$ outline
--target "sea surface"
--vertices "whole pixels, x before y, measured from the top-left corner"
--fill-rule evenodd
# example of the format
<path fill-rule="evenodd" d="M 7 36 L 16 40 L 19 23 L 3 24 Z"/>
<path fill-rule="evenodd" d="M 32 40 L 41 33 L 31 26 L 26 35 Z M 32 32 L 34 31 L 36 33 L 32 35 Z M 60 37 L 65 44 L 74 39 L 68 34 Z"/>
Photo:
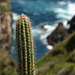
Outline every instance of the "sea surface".
<path fill-rule="evenodd" d="M 16 26 L 16 21 L 19 15 L 23 14 L 22 13 L 26 15 L 30 18 L 32 25 L 32 29 L 34 41 L 34 46 L 35 56 L 35 60 L 37 60 L 44 56 L 46 52 L 50 51 L 50 49 L 51 51 L 53 47 L 49 45 L 48 44 L 46 38 L 49 34 L 51 34 L 54 29 L 55 29 L 59 22 L 63 22 L 64 23 L 64 27 L 66 28 L 70 28 L 68 27 L 70 26 L 66 25 L 67 21 L 71 19 L 74 16 L 75 12 L 75 0 L 70 0 L 72 1 L 68 0 L 11 0 L 11 3 L 13 15 L 13 23 L 12 27 L 14 31 L 13 36 L 13 47 L 11 52 L 12 56 L 13 59 L 17 61 L 17 56 L 16 41 L 16 33 L 15 35 L 16 29 L 15 30 Z M 43 28 L 42 30 L 42 26 L 46 29 L 44 30 Z"/>

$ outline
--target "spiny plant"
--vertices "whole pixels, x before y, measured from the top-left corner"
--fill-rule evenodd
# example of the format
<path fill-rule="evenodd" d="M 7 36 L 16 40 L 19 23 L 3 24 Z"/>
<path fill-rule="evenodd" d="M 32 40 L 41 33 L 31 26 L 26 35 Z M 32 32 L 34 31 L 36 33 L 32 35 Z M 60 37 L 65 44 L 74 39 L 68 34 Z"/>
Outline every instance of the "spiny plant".
<path fill-rule="evenodd" d="M 19 75 L 35 75 L 35 71 L 34 58 L 34 51 L 33 42 L 32 31 L 30 30 L 32 30 L 30 21 L 28 17 L 25 15 L 23 14 L 20 16 L 19 17 L 16 24 L 16 35 L 17 47 L 18 61 L 18 65 Z"/>

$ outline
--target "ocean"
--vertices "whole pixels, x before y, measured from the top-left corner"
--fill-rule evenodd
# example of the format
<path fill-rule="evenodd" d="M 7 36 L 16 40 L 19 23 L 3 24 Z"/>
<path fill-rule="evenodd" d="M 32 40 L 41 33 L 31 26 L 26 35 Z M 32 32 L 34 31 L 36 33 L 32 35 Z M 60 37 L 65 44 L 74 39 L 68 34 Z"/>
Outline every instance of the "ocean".
<path fill-rule="evenodd" d="M 70 26 L 66 25 L 67 21 L 71 19 L 74 16 L 75 12 L 75 0 L 70 0 L 72 1 L 68 0 L 11 0 L 11 4 L 13 15 L 13 22 L 12 26 L 13 30 L 13 47 L 11 52 L 12 56 L 13 59 L 17 61 L 17 56 L 16 41 L 16 33 L 15 35 L 16 31 L 16 21 L 19 15 L 23 14 L 22 13 L 26 15 L 30 18 L 32 26 L 33 37 L 34 41 L 34 45 L 35 57 L 35 61 L 39 60 L 42 57 L 49 51 L 52 50 L 53 47 L 50 44 L 49 46 L 46 39 L 49 34 L 51 34 L 54 29 L 55 29 L 59 22 L 63 22 L 64 23 L 64 27 L 66 28 L 70 28 L 68 27 Z M 42 28 L 43 26 L 45 29 L 45 30 Z"/>

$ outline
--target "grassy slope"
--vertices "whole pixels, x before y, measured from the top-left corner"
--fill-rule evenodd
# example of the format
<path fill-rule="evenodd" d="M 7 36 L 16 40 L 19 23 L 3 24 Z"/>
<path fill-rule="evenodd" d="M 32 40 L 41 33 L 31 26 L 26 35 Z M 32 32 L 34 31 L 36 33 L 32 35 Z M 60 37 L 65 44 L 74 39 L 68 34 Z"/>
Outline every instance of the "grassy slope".
<path fill-rule="evenodd" d="M 70 36 L 72 37 L 70 37 L 66 40 L 65 40 L 62 42 L 58 44 L 57 45 L 52 51 L 49 51 L 48 54 L 47 52 L 45 56 L 36 62 L 37 72 L 36 70 L 37 74 L 38 75 L 75 75 L 75 33 L 74 33 Z M 1 55 L 0 62 L 0 75 L 18 75 L 16 72 L 16 66 L 14 62 L 13 63 L 12 59 L 10 59 L 8 52 L 0 49 L 0 57 Z"/>
<path fill-rule="evenodd" d="M 16 63 L 11 59 L 10 55 L 7 51 L 3 50 L 0 49 L 0 75 L 16 75 Z"/>
<path fill-rule="evenodd" d="M 70 37 L 57 45 L 53 50 L 48 52 L 44 57 L 36 62 L 37 71 L 37 75 L 75 75 L 75 63 L 74 65 L 75 61 L 75 33 L 73 33 Z"/>

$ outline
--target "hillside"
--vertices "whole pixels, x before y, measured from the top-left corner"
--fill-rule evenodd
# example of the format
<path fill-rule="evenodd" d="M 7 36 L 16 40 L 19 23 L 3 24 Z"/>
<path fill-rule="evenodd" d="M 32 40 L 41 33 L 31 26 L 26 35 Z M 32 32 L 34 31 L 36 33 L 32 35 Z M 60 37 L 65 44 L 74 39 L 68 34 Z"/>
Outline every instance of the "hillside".
<path fill-rule="evenodd" d="M 38 75 L 75 75 L 75 33 L 74 33 L 71 35 L 63 41 L 62 42 L 57 44 L 52 51 L 49 51 L 48 54 L 47 52 L 45 56 L 36 62 L 37 72 L 36 70 L 37 74 Z"/>
<path fill-rule="evenodd" d="M 16 64 L 11 58 L 8 52 L 0 49 L 0 75 L 16 75 Z"/>
<path fill-rule="evenodd" d="M 47 52 L 45 56 L 36 62 L 36 69 L 37 67 L 36 71 L 37 75 L 75 75 L 75 33 L 74 33 L 67 38 L 69 39 L 66 39 L 60 43 L 57 44 L 52 51 L 49 51 L 48 54 Z M 8 52 L 0 49 L 0 55 L 2 58 L 0 60 L 2 63 L 0 63 L 0 68 L 1 66 L 0 71 L 0 75 L 18 75 L 16 72 L 16 68 L 17 68 L 14 61 L 11 60 L 13 59 L 10 59 Z"/>
<path fill-rule="evenodd" d="M 64 36 L 66 39 L 59 43 L 57 42 L 53 50 L 52 50 L 45 54 L 45 56 L 40 59 L 41 60 L 36 61 L 36 71 L 37 75 L 75 75 L 75 31 L 74 33 L 69 35 L 70 36 L 66 38 L 65 35 Z M 0 15 L 1 19 L 0 34 L 0 75 L 18 75 L 17 70 L 18 72 L 17 67 L 17 63 L 12 60 L 11 55 L 12 41 L 13 35 L 12 31 L 13 33 L 12 28 L 12 15 L 10 3 L 10 0 L 0 0 L 0 11 L 1 11 Z M 67 32 L 62 30 L 63 32 L 63 34 Z M 58 30 L 57 34 L 58 34 L 59 30 L 57 29 Z M 54 36 L 56 36 L 55 34 L 53 37 L 55 38 Z"/>
<path fill-rule="evenodd" d="M 16 73 L 16 63 L 12 60 L 11 56 L 12 42 L 12 36 L 13 38 L 12 34 L 13 36 L 12 29 L 12 21 L 13 21 L 11 9 L 10 2 L 9 0 L 0 0 L 0 12 L 1 10 L 0 15 L 0 75 L 15 75 Z"/>

